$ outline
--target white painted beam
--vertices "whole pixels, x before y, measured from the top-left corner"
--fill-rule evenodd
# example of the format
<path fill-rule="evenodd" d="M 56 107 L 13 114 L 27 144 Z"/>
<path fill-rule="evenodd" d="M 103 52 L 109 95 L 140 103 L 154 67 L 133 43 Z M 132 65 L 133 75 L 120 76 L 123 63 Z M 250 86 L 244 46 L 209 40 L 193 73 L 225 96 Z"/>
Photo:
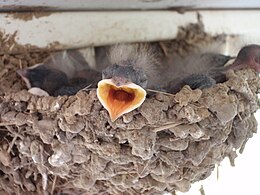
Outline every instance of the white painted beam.
<path fill-rule="evenodd" d="M 17 43 L 24 45 L 29 44 L 42 48 L 46 47 L 51 44 L 58 42 L 55 49 L 76 48 L 91 46 L 97 46 L 124 42 L 151 41 L 170 39 L 176 38 L 179 26 L 185 26 L 191 23 L 197 23 L 197 13 L 202 16 L 202 21 L 205 27 L 206 32 L 213 35 L 224 33 L 230 35 L 230 43 L 241 46 L 241 44 L 255 43 L 260 44 L 260 23 L 256 21 L 260 16 L 260 11 L 249 11 L 200 11 L 198 12 L 190 11 L 183 14 L 171 11 L 152 11 L 110 12 L 58 12 L 36 18 L 35 17 L 29 20 L 20 20 L 18 14 L 14 15 L 5 13 L 0 13 L 0 30 L 8 34 L 17 33 L 16 39 Z M 232 35 L 239 35 L 233 39 Z"/>
<path fill-rule="evenodd" d="M 0 27 L 8 34 L 12 34 L 17 31 L 17 42 L 20 44 L 31 44 L 40 47 L 45 47 L 54 42 L 58 42 L 62 45 L 61 47 L 77 47 L 105 45 L 120 42 L 151 41 L 162 39 L 170 39 L 175 37 L 178 30 L 178 26 L 184 26 L 190 23 L 197 23 L 196 12 L 190 12 L 183 15 L 175 12 L 153 11 L 155 12 L 66 12 L 54 13 L 48 16 L 41 17 L 30 20 L 20 20 L 17 13 L 14 19 L 11 14 L 0 13 Z"/>

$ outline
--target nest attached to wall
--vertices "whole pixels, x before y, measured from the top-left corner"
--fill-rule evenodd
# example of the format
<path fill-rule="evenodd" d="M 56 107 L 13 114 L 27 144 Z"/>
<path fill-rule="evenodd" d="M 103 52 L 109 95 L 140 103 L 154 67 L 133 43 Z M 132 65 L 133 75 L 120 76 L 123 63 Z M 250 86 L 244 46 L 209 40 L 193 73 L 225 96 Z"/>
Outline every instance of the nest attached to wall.
<path fill-rule="evenodd" d="M 184 192 L 189 190 L 192 183 L 207 178 L 218 164 L 227 156 L 233 162 L 237 155 L 237 150 L 242 151 L 247 140 L 253 136 L 257 129 L 257 121 L 253 115 L 259 107 L 257 96 L 260 90 L 260 79 L 257 73 L 250 69 L 227 72 L 227 81 L 203 90 L 192 90 L 187 86 L 183 87 L 181 91 L 174 95 L 156 94 L 149 95 L 141 107 L 125 115 L 114 122 L 110 121 L 107 111 L 102 107 L 97 98 L 95 90 L 77 92 L 76 96 L 44 97 L 39 97 L 29 94 L 24 88 L 14 71 L 19 66 L 25 67 L 42 61 L 47 55 L 46 53 L 29 53 L 25 55 L 10 55 L 6 54 L 1 56 L 0 111 L 1 115 L 0 128 L 0 194 L 15 194 L 158 194 L 177 190 Z M 175 44 L 183 43 L 178 39 Z"/>

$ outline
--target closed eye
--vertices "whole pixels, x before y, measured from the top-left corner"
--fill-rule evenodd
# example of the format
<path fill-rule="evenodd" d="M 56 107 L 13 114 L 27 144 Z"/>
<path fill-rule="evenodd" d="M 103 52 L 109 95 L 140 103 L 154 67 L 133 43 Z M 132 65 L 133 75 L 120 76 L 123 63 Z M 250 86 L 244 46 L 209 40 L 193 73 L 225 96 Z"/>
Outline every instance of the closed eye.
<path fill-rule="evenodd" d="M 260 66 L 260 56 L 256 56 L 254 59 L 254 60 L 258 66 L 259 64 Z"/>

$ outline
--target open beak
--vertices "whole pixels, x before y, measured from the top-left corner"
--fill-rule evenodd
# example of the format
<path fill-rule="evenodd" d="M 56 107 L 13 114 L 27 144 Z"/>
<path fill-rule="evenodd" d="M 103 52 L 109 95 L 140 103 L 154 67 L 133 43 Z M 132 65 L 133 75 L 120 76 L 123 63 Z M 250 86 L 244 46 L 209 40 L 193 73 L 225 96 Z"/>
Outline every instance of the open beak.
<path fill-rule="evenodd" d="M 98 83 L 97 94 L 99 100 L 104 107 L 109 113 L 110 117 L 113 122 L 118 118 L 124 114 L 130 112 L 135 109 L 139 107 L 144 101 L 146 97 L 146 91 L 141 87 L 133 83 L 125 84 L 127 85 L 116 86 L 112 80 L 113 79 L 106 79 L 102 80 Z"/>

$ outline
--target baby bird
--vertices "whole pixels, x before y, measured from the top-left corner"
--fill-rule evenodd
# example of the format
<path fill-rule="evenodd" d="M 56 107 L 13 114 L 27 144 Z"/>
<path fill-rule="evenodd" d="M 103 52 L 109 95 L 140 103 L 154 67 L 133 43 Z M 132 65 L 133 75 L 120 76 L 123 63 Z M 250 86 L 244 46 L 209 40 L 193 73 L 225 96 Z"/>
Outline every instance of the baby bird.
<path fill-rule="evenodd" d="M 190 54 L 184 57 L 177 56 L 173 55 L 168 61 L 169 65 L 168 75 L 166 80 L 170 80 L 166 88 L 166 91 L 173 94 L 177 92 L 185 85 L 189 85 L 193 89 L 197 89 L 197 88 L 201 89 L 208 88 L 212 86 L 217 83 L 225 81 L 225 73 L 224 75 L 225 66 L 224 65 L 228 63 L 233 57 L 224 55 L 217 53 L 208 53 L 198 52 L 196 53 Z"/>
<path fill-rule="evenodd" d="M 244 46 L 238 53 L 236 57 L 232 57 L 217 53 L 209 53 L 201 51 L 200 52 L 188 55 L 182 58 L 181 57 L 172 55 L 169 59 L 168 62 L 170 66 L 168 71 L 170 75 L 169 75 L 167 80 L 170 78 L 172 78 L 167 87 L 166 86 L 166 91 L 170 93 L 175 93 L 179 91 L 184 85 L 189 85 L 193 89 L 197 88 L 202 89 L 210 87 L 217 83 L 223 82 L 226 80 L 225 75 L 226 71 L 231 70 L 229 69 L 238 70 L 244 68 L 251 68 L 260 74 L 260 46 L 255 44 Z M 234 62 L 231 65 L 225 66 L 230 60 L 235 58 Z"/>
<path fill-rule="evenodd" d="M 99 100 L 104 107 L 109 113 L 112 122 L 118 118 L 124 114 L 129 112 L 139 107 L 144 101 L 146 97 L 146 88 L 152 88 L 159 85 L 160 81 L 159 66 L 159 62 L 157 61 L 156 52 L 155 48 L 148 44 L 118 44 L 118 45 L 111 47 L 108 52 L 108 59 L 104 60 L 109 63 L 107 67 L 102 72 L 102 80 L 98 83 L 97 94 Z"/>
<path fill-rule="evenodd" d="M 257 72 L 260 73 L 260 45 L 252 44 L 244 47 L 239 51 L 237 56 L 233 64 L 226 68 L 230 69 L 234 69 L 235 70 L 244 68 L 249 67 L 253 69 Z"/>
<path fill-rule="evenodd" d="M 63 86 L 68 86 L 69 84 L 69 80 L 66 74 L 63 72 L 59 70 L 50 67 L 44 64 L 37 64 L 33 66 L 26 69 L 18 70 L 17 71 L 17 72 L 22 78 L 25 82 L 27 87 L 30 91 L 31 92 L 36 92 L 35 96 L 36 95 L 43 95 L 47 96 L 50 95 L 54 96 L 57 90 L 58 90 Z M 42 92 L 42 90 L 46 92 L 45 93 L 37 94 L 37 92 Z M 36 91 L 37 88 L 41 90 L 37 90 Z"/>
<path fill-rule="evenodd" d="M 16 71 L 22 78 L 25 82 L 30 92 L 36 95 L 49 95 L 53 96 L 66 95 L 72 95 L 76 94 L 79 90 L 91 85 L 95 87 L 97 83 L 101 78 L 101 73 L 91 69 L 88 64 L 80 53 L 76 51 L 72 50 L 68 50 L 64 51 L 55 53 L 42 63 L 33 66 L 25 69 L 19 70 Z"/>

